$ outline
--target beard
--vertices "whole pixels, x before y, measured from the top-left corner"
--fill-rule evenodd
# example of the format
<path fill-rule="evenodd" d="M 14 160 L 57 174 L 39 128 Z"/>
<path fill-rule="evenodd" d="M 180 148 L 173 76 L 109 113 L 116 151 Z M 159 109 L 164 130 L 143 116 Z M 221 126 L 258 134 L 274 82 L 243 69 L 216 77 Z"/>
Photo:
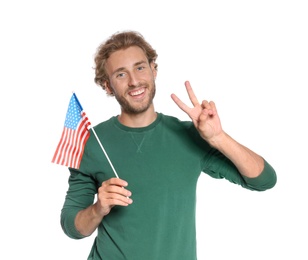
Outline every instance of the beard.
<path fill-rule="evenodd" d="M 128 101 L 124 96 L 120 96 L 115 94 L 115 97 L 119 104 L 120 104 L 122 111 L 128 114 L 137 114 L 142 113 L 148 110 L 148 108 L 152 105 L 154 97 L 155 97 L 156 90 L 156 86 L 154 81 L 153 80 L 152 87 L 147 83 L 140 84 L 137 86 L 136 87 L 145 87 L 149 92 L 146 98 L 147 98 L 147 102 L 146 103 L 142 102 L 141 103 L 137 105 L 133 105 L 128 102 Z M 134 87 L 131 88 L 135 88 L 135 86 Z"/>

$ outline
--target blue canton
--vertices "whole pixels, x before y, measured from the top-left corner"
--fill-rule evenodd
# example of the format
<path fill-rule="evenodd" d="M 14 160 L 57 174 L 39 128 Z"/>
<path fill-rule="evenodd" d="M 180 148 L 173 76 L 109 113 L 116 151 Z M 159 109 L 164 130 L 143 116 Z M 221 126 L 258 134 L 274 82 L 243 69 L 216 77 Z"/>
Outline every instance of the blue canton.
<path fill-rule="evenodd" d="M 71 98 L 66 116 L 64 127 L 70 128 L 74 130 L 76 129 L 80 120 L 82 119 L 81 114 L 82 109 L 79 104 L 74 95 Z"/>

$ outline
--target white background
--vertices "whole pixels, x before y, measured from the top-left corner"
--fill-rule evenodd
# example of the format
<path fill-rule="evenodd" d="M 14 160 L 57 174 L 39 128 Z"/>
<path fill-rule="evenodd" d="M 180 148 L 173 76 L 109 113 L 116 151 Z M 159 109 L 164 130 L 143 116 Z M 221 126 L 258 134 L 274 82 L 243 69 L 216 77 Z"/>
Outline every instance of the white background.
<path fill-rule="evenodd" d="M 288 0 L 229 1 L 225 0 L 207 1 L 77 1 L 31 1 L 1 1 L 0 6 L 0 46 L 1 163 L 1 242 L 0 259 L 86 259 L 95 235 L 82 240 L 73 240 L 65 236 L 60 227 L 60 213 L 67 187 L 68 170 L 63 166 L 52 164 L 51 160 L 62 131 L 64 119 L 71 93 L 75 91 L 93 126 L 119 112 L 117 102 L 109 97 L 94 83 L 93 56 L 98 45 L 114 32 L 129 29 L 140 31 L 158 52 L 159 72 L 157 82 L 156 110 L 183 119 L 188 119 L 171 100 L 170 94 L 174 92 L 187 102 L 184 84 L 189 79 L 199 99 L 215 100 L 224 129 L 237 140 L 264 156 L 277 171 L 278 181 L 274 189 L 262 193 L 248 191 L 223 180 L 214 180 L 203 174 L 198 186 L 197 217 L 198 260 L 251 259 L 289 259 L 308 260 L 307 189 L 307 140 L 308 30 L 307 1 Z"/>

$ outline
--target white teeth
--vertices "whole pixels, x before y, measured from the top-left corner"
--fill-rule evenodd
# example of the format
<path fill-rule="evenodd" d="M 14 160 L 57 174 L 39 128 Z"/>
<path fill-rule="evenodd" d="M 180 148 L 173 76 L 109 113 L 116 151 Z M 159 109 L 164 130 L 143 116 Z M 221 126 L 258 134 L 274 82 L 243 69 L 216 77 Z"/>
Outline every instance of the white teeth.
<path fill-rule="evenodd" d="M 133 96 L 135 96 L 143 93 L 145 91 L 142 89 L 134 92 L 129 93 Z"/>

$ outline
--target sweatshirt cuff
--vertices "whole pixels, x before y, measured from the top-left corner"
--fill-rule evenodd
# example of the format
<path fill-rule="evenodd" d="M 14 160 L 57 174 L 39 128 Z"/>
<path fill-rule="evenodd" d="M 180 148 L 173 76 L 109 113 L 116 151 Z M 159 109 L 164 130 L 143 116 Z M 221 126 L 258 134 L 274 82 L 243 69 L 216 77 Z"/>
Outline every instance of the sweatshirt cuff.
<path fill-rule="evenodd" d="M 248 187 L 253 189 L 255 190 L 264 191 L 273 187 L 274 187 L 277 181 L 277 178 L 275 170 L 272 167 L 265 159 L 264 162 L 264 168 L 260 175 L 258 177 L 252 178 L 251 178 L 244 176 L 243 177 Z"/>
<path fill-rule="evenodd" d="M 67 210 L 63 209 L 61 215 L 61 226 L 65 234 L 70 237 L 74 239 L 81 239 L 85 237 L 85 236 L 80 233 L 76 228 L 75 223 L 75 218 L 80 209 L 73 209 Z"/>

